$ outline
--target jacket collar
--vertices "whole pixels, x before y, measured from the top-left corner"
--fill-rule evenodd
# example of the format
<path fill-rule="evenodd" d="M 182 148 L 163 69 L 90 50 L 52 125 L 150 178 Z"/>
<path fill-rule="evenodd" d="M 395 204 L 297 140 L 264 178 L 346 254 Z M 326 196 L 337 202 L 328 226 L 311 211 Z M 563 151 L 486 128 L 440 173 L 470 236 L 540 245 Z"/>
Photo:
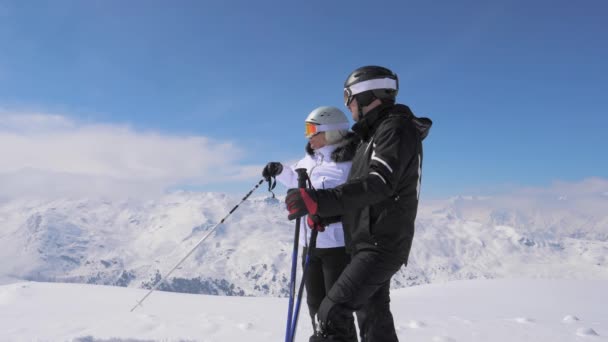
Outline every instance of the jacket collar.
<path fill-rule="evenodd" d="M 421 140 L 425 139 L 429 133 L 433 121 L 428 118 L 415 116 L 408 106 L 401 104 L 389 105 L 380 106 L 365 114 L 363 118 L 353 125 L 352 130 L 366 142 L 374 133 L 379 124 L 390 114 L 398 114 L 403 115 L 409 119 L 414 125 L 420 136 Z"/>
<path fill-rule="evenodd" d="M 317 155 L 323 156 L 323 158 L 329 158 L 335 150 L 337 146 L 338 145 L 326 145 L 316 150 L 315 153 Z"/>
<path fill-rule="evenodd" d="M 340 143 L 332 145 L 325 146 L 324 148 L 320 149 L 323 154 L 324 158 L 331 157 L 325 160 L 331 160 L 335 162 L 344 162 L 351 161 L 353 158 L 360 140 L 357 134 L 353 132 L 348 132 L 344 138 Z M 308 142 L 305 148 L 306 151 L 309 156 L 314 157 L 315 151 L 310 147 L 310 143 Z"/>
<path fill-rule="evenodd" d="M 391 104 L 382 104 L 368 112 L 358 121 L 353 125 L 352 129 L 356 134 L 360 136 L 362 140 L 367 141 L 373 134 L 378 125 L 379 125 L 388 114 L 388 109 L 394 106 Z"/>

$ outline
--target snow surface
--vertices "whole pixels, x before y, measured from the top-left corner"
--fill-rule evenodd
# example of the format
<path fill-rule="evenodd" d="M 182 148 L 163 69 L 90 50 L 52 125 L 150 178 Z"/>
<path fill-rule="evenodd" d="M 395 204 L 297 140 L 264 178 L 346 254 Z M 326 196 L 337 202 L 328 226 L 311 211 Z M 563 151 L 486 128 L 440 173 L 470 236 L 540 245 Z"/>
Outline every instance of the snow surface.
<path fill-rule="evenodd" d="M 162 292 L 154 293 L 143 306 L 130 313 L 130 308 L 145 294 L 146 290 L 94 285 L 24 282 L 0 286 L 0 341 L 248 341 L 253 342 L 284 341 L 287 298 L 213 296 Z M 441 342 L 453 341 L 482 342 L 545 342 L 608 341 L 607 280 L 508 280 L 470 280 L 417 286 L 393 291 L 391 304 L 400 341 Z M 306 341 L 312 331 L 307 312 L 303 307 L 297 337 L 297 341 Z"/>

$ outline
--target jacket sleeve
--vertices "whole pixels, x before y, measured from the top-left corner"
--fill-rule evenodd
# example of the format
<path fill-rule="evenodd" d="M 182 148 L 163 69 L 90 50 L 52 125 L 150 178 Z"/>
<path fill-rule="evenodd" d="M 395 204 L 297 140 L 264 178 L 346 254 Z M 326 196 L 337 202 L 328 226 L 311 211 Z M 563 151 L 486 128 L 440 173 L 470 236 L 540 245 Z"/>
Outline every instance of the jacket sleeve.
<path fill-rule="evenodd" d="M 286 187 L 289 188 L 298 188 L 298 176 L 295 170 L 301 166 L 299 165 L 306 165 L 305 161 L 306 157 L 305 157 L 293 165 L 287 165 L 283 164 L 283 169 L 280 174 L 276 176 L 276 180 Z"/>
<path fill-rule="evenodd" d="M 286 187 L 289 188 L 297 188 L 298 186 L 297 178 L 297 174 L 295 171 L 295 166 L 296 165 L 292 166 L 285 165 L 283 168 L 282 172 L 278 175 L 276 176 L 276 180 Z"/>
<path fill-rule="evenodd" d="M 418 142 L 416 134 L 400 121 L 394 121 L 383 129 L 379 128 L 371 142 L 371 156 L 368 162 L 369 166 L 368 174 L 356 179 L 351 179 L 346 183 L 333 189 L 321 190 L 317 191 L 319 216 L 330 216 L 341 215 L 347 210 L 366 207 L 380 202 L 394 195 L 398 192 L 397 188 L 400 180 L 410 162 L 416 155 Z"/>

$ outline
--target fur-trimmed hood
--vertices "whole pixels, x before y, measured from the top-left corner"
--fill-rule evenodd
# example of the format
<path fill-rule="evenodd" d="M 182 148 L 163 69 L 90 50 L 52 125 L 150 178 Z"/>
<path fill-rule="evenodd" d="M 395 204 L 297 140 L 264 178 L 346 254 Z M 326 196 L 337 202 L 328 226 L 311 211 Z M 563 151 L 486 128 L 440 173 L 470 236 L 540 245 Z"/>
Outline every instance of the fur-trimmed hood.
<path fill-rule="evenodd" d="M 338 145 L 331 155 L 331 159 L 335 162 L 343 162 L 352 161 L 356 151 L 357 147 L 361 140 L 354 132 L 349 131 L 342 141 L 336 145 Z M 314 155 L 314 151 L 311 147 L 309 142 L 308 142 L 305 149 L 308 155 L 312 156 Z"/>

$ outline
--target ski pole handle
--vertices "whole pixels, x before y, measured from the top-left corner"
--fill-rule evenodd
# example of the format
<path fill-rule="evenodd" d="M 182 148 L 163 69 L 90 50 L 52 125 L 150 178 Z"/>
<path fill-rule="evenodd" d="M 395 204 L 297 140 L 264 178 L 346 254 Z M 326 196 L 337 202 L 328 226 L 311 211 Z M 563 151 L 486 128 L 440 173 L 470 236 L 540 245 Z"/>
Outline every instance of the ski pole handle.
<path fill-rule="evenodd" d="M 308 179 L 308 177 L 307 172 L 305 168 L 299 168 L 295 170 L 298 176 L 298 188 L 306 188 L 306 182 Z"/>

